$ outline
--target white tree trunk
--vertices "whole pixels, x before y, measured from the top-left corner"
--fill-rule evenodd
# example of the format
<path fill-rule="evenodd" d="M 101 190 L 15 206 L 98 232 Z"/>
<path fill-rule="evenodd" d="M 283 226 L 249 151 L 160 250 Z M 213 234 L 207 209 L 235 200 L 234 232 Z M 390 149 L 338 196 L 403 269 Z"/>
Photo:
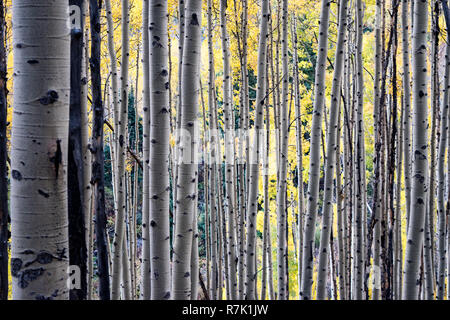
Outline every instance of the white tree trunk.
<path fill-rule="evenodd" d="M 69 263 L 68 255 L 67 169 L 70 79 L 70 38 L 67 24 L 68 14 L 68 1 L 51 2 L 43 0 L 21 0 L 13 2 L 12 9 L 14 57 L 14 106 L 11 148 L 11 202 L 12 236 L 11 268 L 13 292 L 13 299 L 69 299 L 69 289 L 66 283 Z"/>

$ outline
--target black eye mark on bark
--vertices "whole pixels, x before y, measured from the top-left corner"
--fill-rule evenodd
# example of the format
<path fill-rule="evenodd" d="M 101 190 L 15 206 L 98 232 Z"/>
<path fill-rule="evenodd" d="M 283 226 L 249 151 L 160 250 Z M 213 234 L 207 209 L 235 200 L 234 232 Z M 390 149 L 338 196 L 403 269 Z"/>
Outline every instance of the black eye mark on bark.
<path fill-rule="evenodd" d="M 46 192 L 40 189 L 39 188 L 38 192 L 40 195 L 46 198 L 49 198 L 50 194 L 49 196 L 49 193 Z"/>
<path fill-rule="evenodd" d="M 191 17 L 191 19 L 190 24 L 193 25 L 197 25 L 198 27 L 199 23 L 198 20 L 197 15 L 196 13 L 193 13 Z"/>
<path fill-rule="evenodd" d="M 61 141 L 59 138 L 56 142 L 56 150 L 54 155 L 49 158 L 50 162 L 54 163 L 56 179 L 58 179 L 59 169 L 59 168 L 62 163 L 62 156 Z"/>
<path fill-rule="evenodd" d="M 16 170 L 12 170 L 11 174 L 13 179 L 18 180 L 18 181 L 22 180 L 22 176 L 20 172 Z"/>
<path fill-rule="evenodd" d="M 59 97 L 58 93 L 54 90 L 49 90 L 46 95 L 40 98 L 39 100 L 42 105 L 47 105 L 52 104 L 57 101 Z"/>

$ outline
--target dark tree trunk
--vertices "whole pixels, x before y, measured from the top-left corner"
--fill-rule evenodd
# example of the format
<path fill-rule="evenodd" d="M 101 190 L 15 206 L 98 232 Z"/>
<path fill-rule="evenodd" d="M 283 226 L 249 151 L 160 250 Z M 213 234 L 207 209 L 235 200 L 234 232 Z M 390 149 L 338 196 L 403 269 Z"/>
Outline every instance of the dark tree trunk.
<path fill-rule="evenodd" d="M 99 296 L 101 300 L 110 300 L 109 276 L 108 245 L 106 231 L 105 197 L 104 184 L 104 161 L 103 138 L 104 110 L 102 102 L 101 91 L 100 56 L 100 49 L 101 39 L 100 35 L 101 29 L 100 20 L 101 0 L 90 0 L 91 46 L 91 57 L 90 59 L 93 114 L 92 150 L 93 154 L 92 175 L 91 183 L 94 185 L 96 231 L 97 259 L 99 283 Z"/>
<path fill-rule="evenodd" d="M 4 7 L 4 2 L 1 0 L 0 3 L 0 300 L 6 300 L 8 295 L 8 252 L 7 248 L 9 235 L 8 234 L 8 199 L 7 170 L 7 146 L 6 142 L 7 138 L 6 134 L 7 120 L 7 91 L 6 84 L 7 76 L 6 65 L 7 63 L 5 45 L 5 31 L 6 25 Z"/>
<path fill-rule="evenodd" d="M 87 248 L 86 243 L 83 198 L 83 168 L 82 149 L 81 126 L 81 87 L 83 79 L 81 79 L 83 48 L 83 34 L 84 18 L 82 14 L 84 4 L 84 0 L 70 0 L 71 42 L 71 56 L 70 105 L 69 138 L 68 171 L 68 203 L 69 225 L 69 257 L 70 265 L 79 267 L 80 271 L 80 287 L 70 289 L 70 300 L 82 300 L 86 299 L 87 293 Z"/>

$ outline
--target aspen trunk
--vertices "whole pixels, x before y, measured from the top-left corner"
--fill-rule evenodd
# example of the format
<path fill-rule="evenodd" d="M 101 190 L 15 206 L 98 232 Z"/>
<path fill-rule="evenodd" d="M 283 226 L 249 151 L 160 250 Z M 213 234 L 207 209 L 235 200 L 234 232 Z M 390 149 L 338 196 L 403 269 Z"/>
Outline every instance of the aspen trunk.
<path fill-rule="evenodd" d="M 250 161 L 247 167 L 249 171 L 249 179 L 247 223 L 246 258 L 246 289 L 245 300 L 254 300 L 256 295 L 254 288 L 254 284 L 257 275 L 255 263 L 256 225 L 256 218 L 258 211 L 258 197 L 259 175 L 259 161 L 260 145 L 261 141 L 260 132 L 263 128 L 263 109 L 266 102 L 265 92 L 266 74 L 265 66 L 266 64 L 266 45 L 268 29 L 268 21 L 270 17 L 268 12 L 269 0 L 261 0 L 261 16 L 258 52 L 257 90 L 256 96 L 254 138 L 253 145 L 251 149 Z"/>
<path fill-rule="evenodd" d="M 339 23 L 338 38 L 336 46 L 333 81 L 331 95 L 330 113 L 327 137 L 327 146 L 325 162 L 325 176 L 323 208 L 321 238 L 319 252 L 319 263 L 317 277 L 317 299 L 321 300 L 325 299 L 326 280 L 328 277 L 328 265 L 333 212 L 332 209 L 333 184 L 334 172 L 336 161 L 337 145 L 338 121 L 340 110 L 341 77 L 343 68 L 344 46 L 346 39 L 347 17 L 347 0 L 342 0 L 339 5 Z"/>
<path fill-rule="evenodd" d="M 424 236 L 423 230 L 426 213 L 425 200 L 426 202 L 427 188 L 426 183 L 427 175 L 428 157 L 427 152 L 428 148 L 427 143 L 427 73 L 426 66 L 427 30 L 428 2 L 415 1 L 414 6 L 413 50 L 414 53 L 413 58 L 414 63 L 413 68 L 413 101 L 414 105 L 413 144 L 413 156 L 412 181 L 410 217 L 408 226 L 403 287 L 402 299 L 406 300 L 417 299 L 418 295 L 418 285 L 417 281 L 420 262 L 420 257 Z"/>
<path fill-rule="evenodd" d="M 13 2 L 12 9 L 14 57 L 14 109 L 11 146 L 11 197 L 12 241 L 11 264 L 13 299 L 69 299 L 69 291 L 66 283 L 69 264 L 68 229 L 67 182 L 70 76 L 70 40 L 67 19 L 68 1 L 55 2 L 22 0 Z M 55 59 L 46 59 L 49 55 Z M 39 171 L 39 180 L 35 177 Z"/>
<path fill-rule="evenodd" d="M 101 93 L 100 56 L 100 44 L 101 38 L 100 36 L 101 28 L 91 27 L 91 56 L 90 60 L 92 84 L 92 105 L 93 115 L 92 146 L 93 158 L 91 183 L 93 187 L 95 203 L 97 256 L 99 284 L 99 296 L 101 300 L 110 300 L 109 263 L 109 245 L 108 236 L 106 229 L 105 195 L 104 186 L 104 153 L 103 149 L 104 143 L 104 134 L 103 130 L 104 120 L 104 111 Z M 89 6 L 91 26 L 95 26 L 100 25 L 100 12 L 99 1 L 95 0 L 90 0 L 90 6 Z"/>
<path fill-rule="evenodd" d="M 198 142 L 196 132 L 198 125 L 197 120 L 199 81 L 200 46 L 201 0 L 188 0 L 186 4 L 185 19 L 185 43 L 183 53 L 181 100 L 181 128 L 190 139 L 186 142 L 180 143 L 178 163 L 178 169 L 176 221 L 174 236 L 175 240 L 173 251 L 175 259 L 172 274 L 172 299 L 179 300 L 187 300 L 191 298 L 191 277 L 190 273 L 192 240 L 193 232 L 192 225 L 196 195 L 195 190 L 196 178 L 198 174 L 197 169 L 196 155 Z"/>
<path fill-rule="evenodd" d="M 142 250 L 141 273 L 141 282 L 140 291 L 142 300 L 149 300 L 151 297 L 151 286 L 150 247 L 149 222 L 150 224 L 149 207 L 150 200 L 149 197 L 149 177 L 150 121 L 150 76 L 149 61 L 150 57 L 149 44 L 149 0 L 143 0 L 143 22 L 142 31 L 143 53 L 142 64 L 143 62 L 143 148 L 143 163 L 142 218 Z"/>
<path fill-rule="evenodd" d="M 313 279 L 314 238 L 316 218 L 317 214 L 320 172 L 320 142 L 322 130 L 322 118 L 324 102 L 325 76 L 325 71 L 328 46 L 328 33 L 330 6 L 329 0 L 322 0 L 319 31 L 318 46 L 318 52 L 316 64 L 315 81 L 315 88 L 312 125 L 311 130 L 310 157 L 307 211 L 304 229 L 302 255 L 302 269 L 300 299 L 307 300 L 312 299 L 311 290 Z"/>
<path fill-rule="evenodd" d="M 151 126 L 151 135 L 150 140 L 151 146 L 150 169 L 150 242 L 158 245 L 151 246 L 151 263 L 152 277 L 151 282 L 152 288 L 151 297 L 157 300 L 170 298 L 170 271 L 169 264 L 170 260 L 169 231 L 169 137 L 170 130 L 169 119 L 168 70 L 167 26 L 168 22 L 167 1 L 152 1 L 150 5 L 149 28 L 149 38 L 151 42 L 150 69 L 150 82 L 151 88 L 150 92 Z"/>
<path fill-rule="evenodd" d="M 8 240 L 9 236 L 8 231 L 8 186 L 7 151 L 7 138 L 6 134 L 7 120 L 7 61 L 5 35 L 6 22 L 5 21 L 5 6 L 4 1 L 0 1 L 0 83 L 1 81 L 0 90 L 0 300 L 6 300 L 8 297 Z"/>

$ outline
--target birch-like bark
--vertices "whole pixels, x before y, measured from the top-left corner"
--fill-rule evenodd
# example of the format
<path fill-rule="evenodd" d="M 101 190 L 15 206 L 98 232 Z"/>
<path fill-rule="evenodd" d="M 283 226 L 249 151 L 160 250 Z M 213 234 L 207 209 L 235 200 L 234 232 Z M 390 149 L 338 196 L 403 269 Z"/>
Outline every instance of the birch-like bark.
<path fill-rule="evenodd" d="M 288 253 L 286 234 L 286 214 L 287 210 L 286 205 L 287 173 L 288 149 L 288 137 L 289 133 L 288 128 L 288 95 L 289 83 L 288 50 L 288 34 L 287 30 L 288 18 L 288 0 L 283 0 L 282 9 L 282 88 L 280 109 L 280 139 L 280 159 L 279 176 L 278 180 L 279 186 L 277 192 L 277 243 L 278 289 L 278 300 L 286 300 L 286 282 L 287 280 L 285 272 L 286 266 L 286 260 L 285 258 Z"/>
<path fill-rule="evenodd" d="M 427 84 L 427 60 L 426 56 L 427 52 L 427 33 L 428 1 L 415 1 L 414 6 L 413 48 L 413 104 L 414 110 L 413 117 L 414 121 L 413 126 L 413 157 L 411 201 L 410 216 L 407 235 L 407 240 L 405 258 L 405 269 L 404 274 L 402 300 L 418 299 L 418 284 L 417 280 L 419 272 L 421 250 L 422 248 L 424 236 L 424 221 L 426 214 L 426 208 L 425 204 L 427 192 L 426 180 L 427 176 L 426 172 L 428 167 L 427 154 Z"/>
<path fill-rule="evenodd" d="M 149 225 L 150 219 L 149 206 L 150 202 L 149 195 L 149 177 L 150 125 L 150 76 L 149 61 L 150 57 L 149 40 L 149 0 L 143 0 L 142 36 L 143 48 L 143 55 L 142 59 L 143 69 L 143 144 L 142 148 L 143 152 L 143 169 L 142 212 L 142 245 L 141 278 L 140 292 L 141 292 L 141 300 L 149 300 L 151 297 L 151 284 L 150 249 L 150 244 Z"/>
<path fill-rule="evenodd" d="M 447 40 L 445 58 L 445 65 L 443 89 L 443 99 L 441 102 L 440 129 L 438 153 L 437 176 L 438 183 L 437 196 L 438 222 L 438 228 L 437 233 L 438 237 L 437 274 L 437 299 L 444 300 L 445 282 L 446 252 L 450 248 L 446 248 L 446 218 L 445 195 L 445 164 L 448 129 L 450 77 L 450 45 L 448 42 L 450 39 L 450 35 L 447 35 Z M 450 26 L 450 13 L 448 9 L 447 1 L 442 1 L 443 11 L 448 30 Z"/>
<path fill-rule="evenodd" d="M 90 148 L 89 121 L 88 98 L 89 59 L 89 42 L 88 38 L 89 32 L 89 28 L 85 26 L 84 34 L 83 55 L 81 95 L 81 130 L 82 146 L 83 172 L 84 176 L 83 181 L 83 200 L 85 223 L 87 250 L 87 300 L 91 300 L 92 296 L 93 282 L 93 250 L 94 228 L 92 204 L 93 192 L 92 193 L 91 178 L 92 171 L 91 164 L 92 158 Z M 88 4 L 86 0 L 83 13 L 85 20 L 88 15 Z"/>
<path fill-rule="evenodd" d="M 406 206 L 406 211 L 407 221 L 409 221 L 409 216 L 411 205 L 411 134 L 410 130 L 411 126 L 411 89 L 409 63 L 410 61 L 409 39 L 408 8 L 408 1 L 411 1 L 411 9 L 413 6 L 413 0 L 402 0 L 402 11 L 401 15 L 402 25 L 402 51 L 403 73 L 403 77 L 402 81 L 403 87 L 403 99 L 405 116 L 403 120 L 404 132 L 403 148 L 404 160 L 404 175 Z M 411 11 L 411 16 L 414 14 Z"/>
<path fill-rule="evenodd" d="M 126 202 L 125 191 L 125 164 L 127 148 L 128 103 L 128 97 L 129 49 L 129 0 L 122 0 L 122 17 L 121 21 L 122 31 L 122 45 L 121 78 L 121 86 L 119 98 L 120 109 L 118 113 L 118 124 L 116 140 L 117 148 L 117 174 L 116 179 L 117 193 L 117 207 L 113 245 L 113 257 L 112 261 L 113 267 L 112 273 L 111 296 L 113 300 L 119 299 L 119 286 L 121 270 L 122 252 L 121 248 L 124 244 L 125 226 L 125 206 Z"/>
<path fill-rule="evenodd" d="M 67 15 L 68 1 L 51 2 L 38 0 L 23 0 L 12 3 L 14 62 L 13 106 L 14 110 L 12 129 L 11 152 L 11 228 L 12 236 L 11 267 L 13 299 L 17 300 L 30 299 L 69 299 L 69 289 L 66 282 L 69 262 L 67 187 L 70 77 L 70 33 L 67 23 Z"/>
<path fill-rule="evenodd" d="M 176 222 L 174 235 L 175 239 L 173 248 L 174 262 L 172 273 L 172 299 L 179 300 L 187 300 L 191 298 L 191 277 L 190 273 L 192 240 L 193 232 L 192 226 L 196 193 L 197 162 L 195 157 L 198 145 L 196 130 L 198 126 L 197 120 L 199 85 L 199 70 L 201 37 L 200 33 L 202 0 L 188 0 L 186 4 L 185 19 L 185 34 L 183 54 L 181 100 L 181 112 L 182 116 L 181 127 L 189 139 L 180 144 L 179 148 L 178 169 L 177 195 Z"/>
<path fill-rule="evenodd" d="M 7 137 L 6 133 L 7 121 L 7 60 L 5 36 L 6 23 L 5 18 L 5 6 L 4 1 L 0 1 L 0 79 L 1 83 L 0 88 L 0 300 L 7 300 L 8 296 L 8 240 L 9 236 L 8 223 L 8 186 L 7 151 Z"/>
<path fill-rule="evenodd" d="M 253 146 L 250 151 L 250 162 L 247 167 L 249 171 L 249 175 L 247 225 L 246 258 L 246 287 L 245 300 L 254 300 L 256 295 L 254 288 L 254 284 L 257 275 L 255 261 L 256 225 L 256 218 L 258 211 L 258 197 L 259 175 L 259 159 L 261 139 L 260 132 L 263 127 L 263 109 L 266 102 L 265 92 L 266 62 L 266 47 L 268 30 L 269 10 L 269 0 L 261 0 L 261 15 L 258 52 L 257 83 L 257 87 L 255 113 L 254 139 Z"/>
<path fill-rule="evenodd" d="M 347 0 L 342 0 L 339 5 L 339 24 L 337 44 L 336 45 L 334 69 L 331 96 L 329 122 L 327 136 L 327 140 L 325 164 L 325 177 L 322 224 L 319 253 L 319 263 L 317 271 L 317 300 L 323 300 L 326 296 L 326 281 L 328 277 L 328 266 L 333 212 L 332 204 L 334 172 L 336 161 L 337 145 L 338 121 L 340 110 L 341 77 L 344 61 L 344 48 L 347 25 Z"/>
<path fill-rule="evenodd" d="M 309 179 L 307 196 L 308 198 L 306 218 L 304 229 L 302 253 L 302 267 L 301 284 L 300 299 L 307 300 L 312 299 L 311 292 L 313 278 L 314 237 L 318 203 L 320 164 L 320 145 L 322 130 L 322 118 L 324 102 L 325 82 L 325 73 L 328 45 L 328 33 L 330 6 L 330 0 L 322 0 L 319 31 L 318 48 L 315 77 L 315 88 L 313 110 L 313 116 L 311 130 L 310 155 Z"/>
<path fill-rule="evenodd" d="M 104 109 L 102 103 L 100 65 L 101 61 L 100 50 L 101 39 L 100 35 L 101 29 L 96 27 L 100 25 L 100 9 L 98 0 L 89 0 L 90 20 L 91 28 L 91 58 L 90 56 L 92 99 L 93 120 L 92 137 L 92 150 L 93 154 L 92 173 L 91 183 L 93 187 L 95 203 L 96 225 L 97 263 L 98 267 L 97 271 L 99 280 L 99 286 L 98 293 L 101 300 L 110 300 L 109 263 L 109 244 L 106 228 L 105 195 L 104 186 L 104 133 L 103 129 L 104 123 Z"/>
<path fill-rule="evenodd" d="M 168 40 L 167 27 L 168 23 L 167 2 L 163 0 L 155 0 L 150 3 L 149 30 L 149 38 L 151 42 L 150 69 L 150 84 L 151 134 L 150 141 L 151 145 L 150 166 L 150 243 L 156 244 L 151 247 L 151 282 L 152 290 L 151 294 L 152 298 L 158 300 L 170 298 L 170 254 L 169 205 L 169 150 L 170 118 L 169 107 L 168 56 Z"/>
<path fill-rule="evenodd" d="M 220 20 L 223 58 L 223 91 L 224 113 L 225 137 L 225 188 L 227 204 L 226 209 L 228 220 L 228 240 L 229 246 L 227 254 L 229 255 L 228 259 L 229 267 L 229 279 L 231 298 L 233 300 L 237 299 L 236 249 L 235 224 L 236 202 L 234 188 L 234 173 L 235 169 L 234 134 L 233 107 L 230 67 L 230 59 L 229 38 L 227 28 L 227 0 L 220 0 Z"/>
<path fill-rule="evenodd" d="M 216 119 L 215 96 L 215 79 L 214 66 L 213 43 L 212 10 L 212 0 L 207 0 L 207 19 L 208 41 L 208 62 L 209 66 L 208 75 L 208 107 L 209 125 L 210 131 L 209 135 L 210 151 L 209 178 L 210 220 L 211 226 L 210 230 L 211 254 L 211 268 L 210 283 L 211 281 L 210 297 L 212 300 L 216 300 L 218 295 L 218 267 L 217 263 L 218 255 L 217 251 L 219 242 L 217 228 L 219 224 L 217 217 L 216 190 L 216 176 L 217 170 L 216 165 L 217 161 L 216 157 L 217 139 L 216 133 L 217 125 L 215 119 Z"/>

